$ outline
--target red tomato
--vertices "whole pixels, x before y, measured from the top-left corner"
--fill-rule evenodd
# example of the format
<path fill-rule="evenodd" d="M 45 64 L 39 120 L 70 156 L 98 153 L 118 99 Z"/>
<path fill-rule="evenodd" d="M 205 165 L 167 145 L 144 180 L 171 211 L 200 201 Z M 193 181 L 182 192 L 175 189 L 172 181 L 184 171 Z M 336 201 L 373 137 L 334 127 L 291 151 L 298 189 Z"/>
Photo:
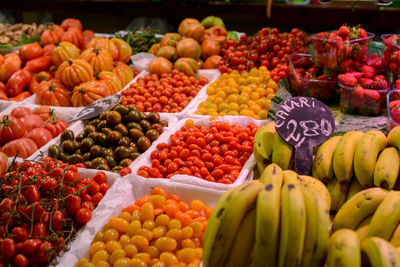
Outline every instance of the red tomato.
<path fill-rule="evenodd" d="M 32 140 L 36 143 L 37 147 L 39 148 L 43 146 L 53 139 L 51 132 L 44 128 L 33 128 L 26 136 L 26 137 Z"/>
<path fill-rule="evenodd" d="M 74 195 L 69 197 L 66 199 L 66 207 L 68 214 L 73 215 L 78 211 L 81 205 L 81 198 L 78 196 Z"/>
<path fill-rule="evenodd" d="M 48 261 L 51 254 L 51 251 L 53 247 L 51 243 L 47 241 L 41 244 L 38 251 L 39 261 L 43 263 Z"/>
<path fill-rule="evenodd" d="M 100 201 L 102 200 L 103 196 L 104 195 L 100 192 L 98 192 L 92 196 L 92 202 L 97 206 Z"/>
<path fill-rule="evenodd" d="M 27 239 L 23 244 L 21 253 L 22 251 L 25 254 L 32 254 L 36 252 L 39 248 L 42 243 L 43 242 L 39 239 Z"/>
<path fill-rule="evenodd" d="M 34 224 L 32 232 L 32 236 L 39 237 L 44 237 L 46 234 L 46 226 L 45 224 L 41 222 L 38 222 Z"/>
<path fill-rule="evenodd" d="M 18 254 L 14 257 L 14 264 L 18 267 L 25 267 L 29 265 L 29 261 L 27 257 L 23 254 L 20 253 Z"/>
<path fill-rule="evenodd" d="M 27 115 L 20 119 L 21 123 L 25 126 L 25 128 L 28 132 L 35 128 L 39 128 L 43 126 L 44 122 L 42 118 L 39 115 L 35 114 L 29 114 L 31 115 Z"/>
<path fill-rule="evenodd" d="M 38 148 L 35 142 L 28 138 L 19 138 L 21 139 L 14 140 L 5 144 L 2 149 L 2 153 L 3 151 L 8 157 L 12 157 L 17 156 L 22 158 L 26 158 L 33 154 Z"/>
<path fill-rule="evenodd" d="M 111 186 L 106 183 L 102 183 L 100 186 L 100 191 L 104 196 L 108 190 L 110 187 Z"/>
<path fill-rule="evenodd" d="M 64 178 L 64 182 L 68 184 L 70 183 L 74 183 L 79 180 L 81 179 L 81 177 L 76 171 L 68 170 L 65 173 Z"/>
<path fill-rule="evenodd" d="M 40 46 L 38 42 L 35 42 L 35 43 L 23 45 L 19 50 L 19 52 L 21 59 L 25 61 L 35 58 L 43 56 L 45 54 L 45 50 Z"/>
<path fill-rule="evenodd" d="M 120 174 L 121 176 L 125 176 L 132 173 L 132 170 L 128 167 L 123 167 L 125 168 L 121 169 Z"/>
<path fill-rule="evenodd" d="M 46 192 L 51 190 L 57 187 L 58 183 L 56 179 L 48 176 L 49 177 L 44 178 L 44 181 L 40 189 L 42 192 Z"/>
<path fill-rule="evenodd" d="M 102 184 L 107 182 L 107 177 L 105 173 L 106 172 L 100 171 L 98 172 L 97 172 L 95 176 L 93 178 L 94 181 L 99 184 Z"/>
<path fill-rule="evenodd" d="M 17 107 L 12 110 L 10 114 L 11 116 L 19 119 L 27 115 L 32 114 L 32 112 L 29 108 L 21 106 L 22 107 Z"/>
<path fill-rule="evenodd" d="M 14 255 L 16 251 L 16 247 L 14 239 L 10 238 L 5 238 L 1 244 L 0 250 L 3 257 L 7 259 L 11 259 Z"/>
<path fill-rule="evenodd" d="M 63 225 L 64 218 L 64 214 L 61 211 L 57 210 L 52 215 L 52 222 L 51 224 L 52 230 L 57 232 L 61 230 Z"/>
<path fill-rule="evenodd" d="M 25 134 L 25 128 L 23 124 L 22 124 L 20 120 L 12 116 L 9 116 L 5 115 L 0 123 L 2 126 L 0 129 L 0 142 L 4 144 L 10 141 L 23 137 Z"/>
<path fill-rule="evenodd" d="M 6 86 L 6 91 L 8 95 L 12 96 L 16 96 L 22 92 L 25 87 L 29 85 L 33 76 L 32 75 L 28 70 L 22 69 L 21 69 L 12 74 L 10 78 L 8 80 Z"/>
<path fill-rule="evenodd" d="M 85 208 L 91 211 L 93 211 L 95 207 L 94 206 L 93 202 L 86 201 L 81 204 L 81 208 Z"/>
<path fill-rule="evenodd" d="M 25 228 L 17 226 L 12 229 L 11 232 L 13 234 L 13 238 L 18 242 L 23 242 L 27 240 L 29 236 L 29 234 L 27 230 Z"/>
<path fill-rule="evenodd" d="M 27 62 L 24 68 L 25 69 L 33 73 L 37 73 L 38 72 L 47 70 L 53 62 L 52 63 L 52 58 L 48 56 L 42 56 L 30 60 Z"/>
<path fill-rule="evenodd" d="M 92 194 L 92 196 L 100 191 L 100 185 L 94 181 L 92 180 L 91 179 L 91 183 L 90 185 L 87 189 L 87 191 L 91 196 Z"/>
<path fill-rule="evenodd" d="M 85 224 L 91 220 L 92 214 L 90 210 L 86 208 L 81 208 L 76 212 L 75 217 L 77 221 L 83 224 Z"/>
<path fill-rule="evenodd" d="M 40 200 L 40 194 L 38 189 L 36 185 L 28 185 L 25 190 L 23 196 L 24 194 L 25 199 L 27 200 L 29 204 L 31 204 Z"/>

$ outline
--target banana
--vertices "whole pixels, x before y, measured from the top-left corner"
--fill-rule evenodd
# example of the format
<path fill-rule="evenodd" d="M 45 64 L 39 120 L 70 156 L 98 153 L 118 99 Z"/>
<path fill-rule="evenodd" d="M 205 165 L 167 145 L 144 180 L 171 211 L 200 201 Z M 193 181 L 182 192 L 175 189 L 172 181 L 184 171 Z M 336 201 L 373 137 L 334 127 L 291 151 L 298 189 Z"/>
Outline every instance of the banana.
<path fill-rule="evenodd" d="M 344 203 L 345 203 L 349 185 L 348 183 L 344 184 L 340 184 L 338 180 L 337 179 L 333 179 L 328 186 L 327 186 L 330 193 L 331 201 L 331 205 L 330 210 L 334 213 L 338 212 L 338 211 Z"/>
<path fill-rule="evenodd" d="M 236 234 L 231 251 L 230 250 L 230 255 L 226 264 L 225 263 L 225 267 L 229 267 L 234 266 L 239 267 L 246 266 L 246 264 L 253 248 L 255 238 L 256 218 L 256 209 L 254 208 L 247 212 Z"/>
<path fill-rule="evenodd" d="M 313 161 L 312 172 L 312 176 L 324 182 L 324 183 L 328 183 L 334 177 L 333 166 L 333 155 L 338 144 L 342 137 L 340 136 L 335 136 L 330 138 L 322 144 L 319 147 L 316 153 L 315 157 Z"/>
<path fill-rule="evenodd" d="M 393 245 L 381 238 L 377 237 L 372 237 L 365 239 L 362 243 L 361 250 L 367 257 L 371 267 L 400 267 L 400 256 L 396 249 Z"/>
<path fill-rule="evenodd" d="M 396 191 L 391 191 L 387 196 L 381 203 L 376 210 L 373 216 L 369 227 L 368 228 L 368 232 L 367 237 L 371 237 L 376 236 L 384 239 L 389 240 L 400 221 L 400 192 Z"/>
<path fill-rule="evenodd" d="M 282 170 L 277 164 L 271 163 L 266 167 L 264 171 L 261 175 L 259 179 L 259 181 L 263 183 L 263 184 L 267 184 L 272 183 L 277 179 L 281 181 L 282 181 L 283 177 L 283 173 Z"/>
<path fill-rule="evenodd" d="M 257 169 L 260 174 L 263 173 L 263 172 L 265 168 L 264 162 L 264 158 L 254 149 L 253 148 L 253 152 L 256 162 Z"/>
<path fill-rule="evenodd" d="M 392 147 L 396 147 L 399 151 L 400 149 L 400 127 L 394 127 L 390 132 L 387 137 L 387 146 Z"/>
<path fill-rule="evenodd" d="M 364 189 L 356 178 L 353 178 L 351 181 L 350 187 L 349 187 L 346 200 L 350 199 L 353 196 Z"/>
<path fill-rule="evenodd" d="M 280 211 L 281 199 L 281 189 L 283 181 L 283 173 L 279 166 L 275 164 L 270 164 L 265 170 L 260 180 L 265 184 L 264 189 L 259 194 L 257 200 L 256 233 L 254 248 L 253 262 L 252 266 L 276 266 L 277 254 L 278 254 L 279 236 Z"/>
<path fill-rule="evenodd" d="M 390 241 L 392 245 L 396 247 L 400 247 L 400 223 L 396 228 L 392 236 Z"/>
<path fill-rule="evenodd" d="M 368 228 L 372 219 L 372 216 L 369 216 L 360 223 L 360 224 L 357 228 L 356 232 L 358 236 L 361 243 L 367 238 L 367 236 Z"/>
<path fill-rule="evenodd" d="M 257 152 L 262 158 L 270 162 L 273 149 L 273 141 L 275 133 L 276 133 L 274 121 L 271 121 L 258 129 L 254 137 L 254 143 L 253 150 Z"/>
<path fill-rule="evenodd" d="M 297 174 L 292 171 L 284 171 L 284 182 L 281 193 L 281 203 L 280 242 L 278 262 L 278 267 L 289 266 L 300 266 L 302 257 L 304 244 L 306 225 L 306 213 L 304 199 L 301 189 L 297 181 Z"/>
<path fill-rule="evenodd" d="M 264 186 L 261 182 L 254 180 L 243 185 L 240 189 L 235 191 L 235 193 L 231 198 L 226 200 L 224 205 L 218 210 L 215 216 L 219 218 L 220 222 L 213 236 L 211 234 L 206 238 L 209 239 L 214 238 L 214 242 L 210 241 L 211 245 L 208 243 L 203 246 L 206 251 L 206 261 L 203 257 L 203 263 L 205 267 L 210 266 L 223 266 L 226 262 L 233 244 L 234 239 L 242 221 L 245 215 L 250 208 L 255 205 L 258 194 Z"/>
<path fill-rule="evenodd" d="M 325 265 L 327 267 L 338 267 L 336 266 L 345 267 L 361 267 L 361 257 L 360 242 L 356 233 L 349 229 L 340 229 L 332 234 L 328 241 L 327 252 L 327 257 Z"/>
<path fill-rule="evenodd" d="M 399 172 L 399 167 L 400 161 L 399 154 L 397 149 L 393 147 L 388 147 L 383 150 L 379 156 L 375 166 L 374 175 L 374 182 L 375 186 L 378 186 L 387 189 L 393 189 L 397 179 Z"/>
<path fill-rule="evenodd" d="M 327 206 L 329 211 L 331 207 L 331 197 L 329 192 L 326 186 L 319 180 L 315 178 L 310 176 L 301 175 L 298 177 L 298 181 L 303 188 L 313 190 L 320 195 L 325 202 Z"/>
<path fill-rule="evenodd" d="M 333 169 L 336 176 L 340 183 L 348 183 L 353 175 L 353 163 L 354 155 L 357 145 L 364 134 L 363 132 L 359 131 L 351 131 L 344 134 L 341 139 L 338 143 L 335 150 L 333 157 Z"/>
<path fill-rule="evenodd" d="M 280 134 L 275 134 L 274 136 L 273 143 L 272 162 L 278 165 L 282 170 L 286 170 L 289 169 L 290 162 L 292 155 L 292 150 L 293 150 L 292 146 L 284 141 L 279 135 Z"/>
<path fill-rule="evenodd" d="M 254 264 L 254 259 L 255 247 L 255 243 L 252 248 L 249 256 L 247 260 L 247 263 L 243 266 L 253 266 Z"/>
<path fill-rule="evenodd" d="M 385 147 L 386 143 L 386 138 L 385 134 L 380 131 L 369 131 L 361 138 L 354 155 L 354 168 L 355 174 L 361 185 L 365 187 L 374 185 L 373 179 L 375 167 L 378 155 Z"/>
<path fill-rule="evenodd" d="M 343 228 L 355 229 L 360 223 L 363 220 L 374 213 L 378 206 L 384 199 L 388 195 L 388 191 L 384 189 L 380 188 L 372 188 L 361 191 L 348 200 L 344 204 L 339 210 L 336 215 L 333 221 L 333 227 L 334 231 Z"/>
<path fill-rule="evenodd" d="M 330 224 L 329 209 L 325 199 L 317 192 L 310 188 L 302 189 L 306 208 L 306 234 L 304 243 L 304 247 L 301 266 L 306 267 L 318 267 L 322 266 L 326 253 L 326 249 L 329 236 L 329 228 Z"/>

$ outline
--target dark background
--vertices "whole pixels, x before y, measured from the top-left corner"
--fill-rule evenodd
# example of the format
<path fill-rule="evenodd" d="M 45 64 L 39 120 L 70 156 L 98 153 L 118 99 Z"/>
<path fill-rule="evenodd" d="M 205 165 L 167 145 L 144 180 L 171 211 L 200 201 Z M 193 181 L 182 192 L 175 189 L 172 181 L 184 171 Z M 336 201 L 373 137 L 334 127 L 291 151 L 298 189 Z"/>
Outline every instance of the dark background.
<path fill-rule="evenodd" d="M 120 0 L 75 0 L 71 1 L 61 0 L 1 0 L 0 10 L 8 13 L 18 22 L 31 23 L 53 22 L 60 23 L 64 18 L 71 17 L 79 18 L 82 22 L 85 29 L 90 29 L 99 33 L 112 33 L 116 31 L 129 28 L 133 25 L 140 26 L 152 25 L 156 28 L 162 29 L 160 33 L 175 31 L 181 20 L 188 17 L 201 19 L 209 15 L 220 16 L 224 21 L 228 29 L 253 34 L 263 27 L 276 27 L 281 31 L 287 31 L 294 27 L 299 27 L 310 33 L 337 28 L 341 24 L 355 25 L 360 24 L 369 31 L 378 34 L 400 32 L 400 8 L 385 8 L 373 6 L 352 7 L 343 5 L 338 6 L 330 5 L 317 5 L 295 6 L 282 3 L 274 3 L 272 7 L 272 17 L 267 19 L 265 2 L 246 3 L 240 2 L 216 2 L 187 0 L 187 1 L 166 0 L 158 2 L 150 1 Z"/>

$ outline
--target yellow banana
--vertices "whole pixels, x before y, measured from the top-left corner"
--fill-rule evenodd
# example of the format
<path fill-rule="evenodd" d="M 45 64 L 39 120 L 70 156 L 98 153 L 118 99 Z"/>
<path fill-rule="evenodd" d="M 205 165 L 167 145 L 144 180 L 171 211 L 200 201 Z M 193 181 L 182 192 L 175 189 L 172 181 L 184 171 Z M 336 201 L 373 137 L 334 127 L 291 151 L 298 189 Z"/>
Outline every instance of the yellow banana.
<path fill-rule="evenodd" d="M 361 250 L 367 257 L 364 259 L 368 259 L 370 264 L 367 266 L 378 267 L 400 267 L 400 256 L 393 245 L 385 240 L 381 238 L 377 237 L 372 237 L 365 239 L 362 243 Z"/>
<path fill-rule="evenodd" d="M 310 189 L 318 193 L 325 202 L 327 206 L 329 211 L 331 207 L 331 198 L 330 193 L 325 185 L 319 180 L 315 178 L 310 176 L 300 175 L 298 178 L 298 182 L 300 183 L 302 187 L 306 189 Z"/>
<path fill-rule="evenodd" d="M 331 201 L 331 205 L 330 210 L 334 213 L 336 213 L 342 206 L 345 203 L 349 185 L 348 183 L 342 184 L 341 185 L 337 179 L 333 179 L 328 185 L 327 187 L 330 193 Z"/>
<path fill-rule="evenodd" d="M 392 147 L 396 147 L 399 151 L 400 149 L 400 127 L 398 126 L 394 127 L 389 133 L 387 137 L 387 146 Z"/>
<path fill-rule="evenodd" d="M 273 147 L 273 142 L 274 136 L 276 131 L 274 122 L 272 121 L 261 127 L 257 131 L 254 137 L 254 141 L 253 150 L 255 158 L 257 163 L 257 167 L 261 175 L 262 171 L 263 172 L 265 164 L 271 162 L 272 151 Z"/>
<path fill-rule="evenodd" d="M 389 240 L 400 221 L 400 192 L 396 191 L 391 191 L 387 196 L 381 203 L 376 210 L 373 216 L 369 227 L 368 228 L 368 232 L 367 236 L 371 237 L 375 236 L 380 237 L 386 240 Z"/>
<path fill-rule="evenodd" d="M 265 168 L 265 171 L 260 179 L 265 185 L 263 189 L 259 194 L 257 200 L 256 233 L 252 266 L 269 266 L 273 267 L 276 266 L 277 256 L 278 252 L 279 238 L 280 209 L 281 201 L 281 189 L 283 181 L 283 173 L 279 166 L 275 164 L 271 164 Z"/>
<path fill-rule="evenodd" d="M 253 152 L 256 162 L 257 169 L 260 174 L 264 171 L 265 167 L 264 163 L 264 159 L 254 148 Z"/>
<path fill-rule="evenodd" d="M 346 200 L 350 199 L 353 196 L 364 189 L 356 178 L 353 178 L 351 181 L 350 187 L 349 187 Z"/>
<path fill-rule="evenodd" d="M 378 186 L 389 190 L 393 188 L 397 180 L 399 172 L 399 168 L 400 160 L 398 150 L 394 147 L 388 147 L 383 150 L 379 156 L 375 166 L 374 175 L 374 182 L 375 186 Z"/>
<path fill-rule="evenodd" d="M 325 265 L 327 267 L 361 267 L 361 257 L 360 242 L 356 233 L 349 229 L 340 229 L 332 234 L 328 241 L 327 252 L 327 257 Z"/>
<path fill-rule="evenodd" d="M 297 174 L 292 171 L 284 171 L 284 182 L 281 194 L 281 219 L 280 242 L 278 262 L 278 267 L 289 266 L 294 266 L 292 267 L 300 266 L 303 252 L 306 224 L 306 213 L 304 199 L 301 189 L 297 181 Z"/>
<path fill-rule="evenodd" d="M 287 143 L 276 133 L 274 136 L 273 143 L 272 162 L 278 165 L 282 170 L 286 170 L 289 169 L 291 159 L 292 155 L 292 151 L 293 149 L 291 145 Z"/>
<path fill-rule="evenodd" d="M 210 245 L 205 246 L 207 253 L 206 261 L 202 260 L 205 267 L 210 266 L 223 266 L 228 259 L 231 248 L 232 248 L 234 239 L 244 217 L 248 210 L 255 206 L 255 202 L 259 193 L 265 185 L 257 180 L 253 180 L 253 181 L 246 183 L 229 199 L 227 199 L 226 203 L 218 212 L 216 216 L 220 218 L 220 223 L 214 237 L 214 242 Z M 211 238 L 208 235 L 207 238 Z"/>
<path fill-rule="evenodd" d="M 306 234 L 304 243 L 304 247 L 301 266 L 306 267 L 321 267 L 325 258 L 327 244 L 329 237 L 329 228 L 330 224 L 329 209 L 325 199 L 317 192 L 310 188 L 302 189 L 306 208 Z"/>
<path fill-rule="evenodd" d="M 392 245 L 396 247 L 400 247 L 400 224 L 398 224 L 392 236 L 390 241 Z"/>
<path fill-rule="evenodd" d="M 368 186 L 374 186 L 373 177 L 376 163 L 378 155 L 384 148 L 386 144 L 386 138 L 385 134 L 380 131 L 369 131 L 361 138 L 354 155 L 354 168 L 355 174 L 361 185 L 365 187 Z"/>
<path fill-rule="evenodd" d="M 377 208 L 388 194 L 387 190 L 380 188 L 371 188 L 362 191 L 358 193 L 348 200 L 344 204 L 339 210 L 336 215 L 333 221 L 333 227 L 334 231 L 342 228 L 355 229 L 360 223 L 363 220 L 367 217 L 373 214 Z"/>
<path fill-rule="evenodd" d="M 256 216 L 256 209 L 254 208 L 248 211 L 243 220 L 238 230 L 235 238 L 233 244 L 227 263 L 226 262 L 225 267 L 239 267 L 246 266 L 246 264 L 253 248 L 255 238 Z"/>
<path fill-rule="evenodd" d="M 344 134 L 341 139 L 338 143 L 335 150 L 333 157 L 333 169 L 336 177 L 340 183 L 348 183 L 353 175 L 353 166 L 354 154 L 357 146 L 364 133 L 360 131 L 351 131 Z"/>
<path fill-rule="evenodd" d="M 372 219 L 372 216 L 369 216 L 361 222 L 359 226 L 357 228 L 356 232 L 361 242 L 367 238 L 367 236 L 368 228 Z"/>
<path fill-rule="evenodd" d="M 313 161 L 312 172 L 312 176 L 324 182 L 324 183 L 328 183 L 334 177 L 333 166 L 333 155 L 338 144 L 342 137 L 340 136 L 335 136 L 330 138 L 322 144 L 319 147 L 317 151 Z"/>

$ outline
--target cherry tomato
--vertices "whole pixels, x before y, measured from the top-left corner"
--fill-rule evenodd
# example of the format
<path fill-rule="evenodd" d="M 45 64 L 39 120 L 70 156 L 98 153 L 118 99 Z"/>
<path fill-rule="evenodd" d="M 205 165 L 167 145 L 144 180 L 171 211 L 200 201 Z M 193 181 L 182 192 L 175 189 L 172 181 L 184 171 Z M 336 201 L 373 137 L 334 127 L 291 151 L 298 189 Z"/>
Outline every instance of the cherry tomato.
<path fill-rule="evenodd" d="M 27 240 L 29 235 L 28 231 L 25 228 L 17 226 L 12 229 L 11 232 L 13 235 L 14 240 L 18 242 L 23 242 Z"/>
<path fill-rule="evenodd" d="M 85 208 L 81 208 L 76 212 L 75 217 L 77 221 L 83 224 L 85 224 L 91 220 L 92 215 L 91 211 Z"/>
<path fill-rule="evenodd" d="M 24 196 L 26 200 L 27 200 L 29 204 L 36 202 L 40 200 L 40 194 L 38 189 L 36 185 L 28 185 L 24 192 Z"/>
<path fill-rule="evenodd" d="M 97 172 L 95 176 L 93 178 L 94 181 L 99 184 L 102 184 L 107 182 L 107 177 L 105 173 L 106 172 L 101 171 L 99 172 Z"/>
<path fill-rule="evenodd" d="M 52 218 L 52 222 L 51 226 L 53 231 L 57 232 L 61 230 L 63 225 L 64 218 L 64 214 L 60 211 L 58 210 L 54 212 L 53 211 Z"/>
<path fill-rule="evenodd" d="M 46 234 L 46 226 L 45 224 L 41 222 L 38 222 L 34 224 L 32 231 L 32 236 L 37 237 L 44 237 Z"/>
<path fill-rule="evenodd" d="M 20 253 L 18 254 L 14 257 L 14 264 L 18 267 L 25 267 L 29 265 L 29 261 L 27 257 L 23 254 Z"/>
<path fill-rule="evenodd" d="M 79 209 L 81 205 L 81 197 L 74 195 L 69 197 L 66 200 L 66 205 L 67 213 L 71 215 L 74 215 Z"/>
<path fill-rule="evenodd" d="M 6 238 L 2 241 L 0 249 L 1 253 L 2 256 L 7 259 L 11 259 L 14 255 L 16 251 L 16 247 L 14 239 L 10 238 Z"/>

